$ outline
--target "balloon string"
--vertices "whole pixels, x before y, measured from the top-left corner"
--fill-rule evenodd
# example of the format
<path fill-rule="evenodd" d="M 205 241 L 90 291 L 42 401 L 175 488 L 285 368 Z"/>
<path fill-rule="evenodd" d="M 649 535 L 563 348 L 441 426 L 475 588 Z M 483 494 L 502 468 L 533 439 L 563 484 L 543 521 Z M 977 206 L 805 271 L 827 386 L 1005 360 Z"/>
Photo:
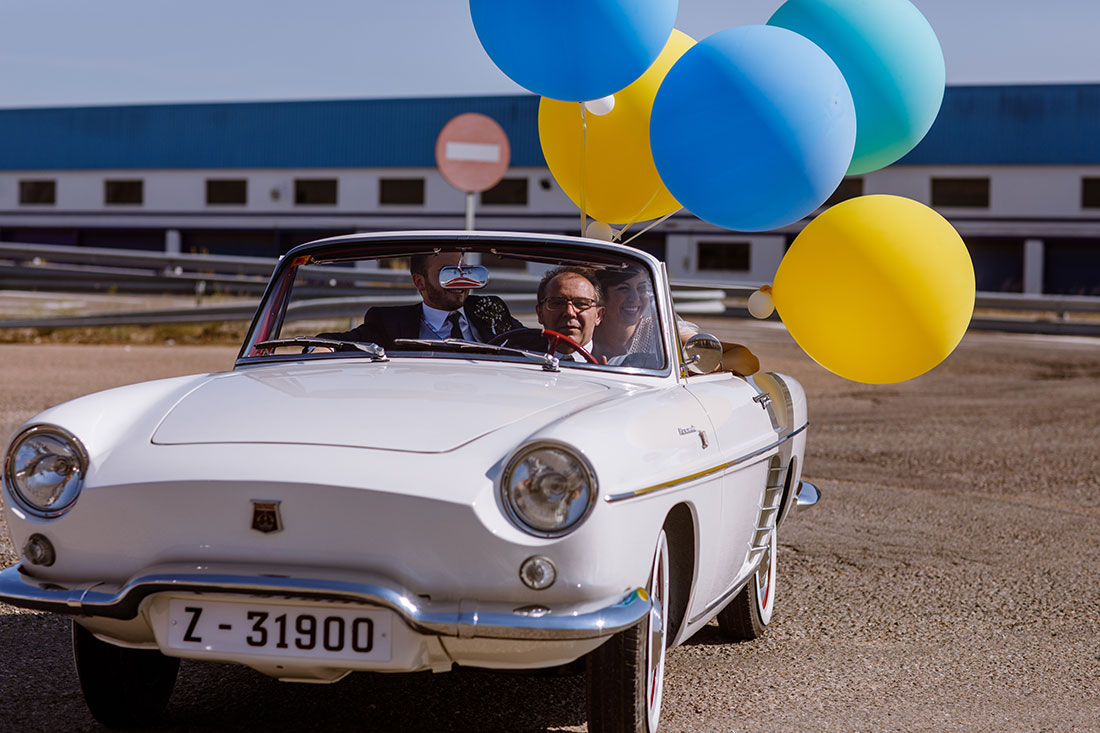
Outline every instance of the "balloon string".
<path fill-rule="evenodd" d="M 660 188 L 655 189 L 649 200 L 644 204 L 629 222 L 619 229 L 619 231 L 615 233 L 614 241 L 621 241 L 622 236 L 629 228 L 631 226 L 636 223 L 639 217 L 653 202 L 659 194 Z"/>
<path fill-rule="evenodd" d="M 681 208 L 669 213 L 654 221 L 628 239 L 624 242 L 621 243 L 628 244 L 635 239 L 666 220 L 675 214 L 682 210 L 682 206 Z"/>
<path fill-rule="evenodd" d="M 582 141 L 580 165 L 580 220 L 581 224 L 580 235 L 583 238 L 586 234 L 587 225 L 586 206 L 586 163 L 587 141 L 586 110 L 584 102 L 579 103 L 581 118 Z"/>

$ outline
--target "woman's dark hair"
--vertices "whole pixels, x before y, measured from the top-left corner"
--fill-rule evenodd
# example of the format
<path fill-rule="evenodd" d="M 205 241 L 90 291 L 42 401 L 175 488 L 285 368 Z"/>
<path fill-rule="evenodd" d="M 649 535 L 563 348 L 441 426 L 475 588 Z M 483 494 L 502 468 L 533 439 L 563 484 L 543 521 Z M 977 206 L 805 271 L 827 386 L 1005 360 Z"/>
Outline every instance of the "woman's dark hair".
<path fill-rule="evenodd" d="M 640 268 L 632 267 L 616 270 L 608 269 L 603 269 L 596 272 L 595 277 L 600 284 L 602 291 L 606 292 L 612 288 L 629 280 L 639 275 L 645 274 L 645 271 Z"/>

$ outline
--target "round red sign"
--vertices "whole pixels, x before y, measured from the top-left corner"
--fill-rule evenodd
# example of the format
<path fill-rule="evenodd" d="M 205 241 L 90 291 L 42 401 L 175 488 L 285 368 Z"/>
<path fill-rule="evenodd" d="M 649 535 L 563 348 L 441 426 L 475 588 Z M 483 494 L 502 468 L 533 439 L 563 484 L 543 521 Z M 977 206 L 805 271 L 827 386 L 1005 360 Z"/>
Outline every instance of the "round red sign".
<path fill-rule="evenodd" d="M 496 121 L 484 115 L 476 113 L 466 113 L 453 118 L 443 127 L 436 141 L 435 154 L 437 165 L 444 178 L 454 187 L 468 193 L 481 192 L 493 187 L 500 181 L 509 166 L 510 158 L 510 146 L 506 133 Z"/>

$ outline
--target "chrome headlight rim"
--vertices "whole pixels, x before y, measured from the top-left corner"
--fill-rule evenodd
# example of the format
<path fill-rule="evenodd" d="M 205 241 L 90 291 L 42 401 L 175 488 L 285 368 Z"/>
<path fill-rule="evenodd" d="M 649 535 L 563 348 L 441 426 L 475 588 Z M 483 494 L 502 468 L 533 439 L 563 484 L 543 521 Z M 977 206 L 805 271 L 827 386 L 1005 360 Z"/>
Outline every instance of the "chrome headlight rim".
<path fill-rule="evenodd" d="M 82 492 L 84 480 L 89 466 L 89 458 L 85 446 L 73 433 L 59 426 L 45 423 L 30 426 L 17 434 L 9 444 L 3 460 L 3 481 L 5 488 L 15 504 L 23 511 L 33 516 L 46 519 L 52 519 L 63 515 L 73 507 Z M 69 498 L 62 504 L 48 508 L 44 508 L 29 500 L 15 482 L 15 461 L 18 448 L 28 439 L 39 434 L 47 434 L 61 439 L 73 449 L 80 463 L 77 483 Z"/>
<path fill-rule="evenodd" d="M 499 489 L 501 503 L 509 520 L 522 531 L 533 536 L 549 539 L 557 538 L 570 534 L 582 525 L 591 513 L 596 503 L 598 492 L 598 484 L 595 472 L 590 463 L 581 451 L 566 443 L 552 440 L 537 440 L 523 445 L 508 458 L 501 474 Z M 548 530 L 531 525 L 514 505 L 510 491 L 512 475 L 515 469 L 522 460 L 531 454 L 547 448 L 564 452 L 577 462 L 583 470 L 590 488 L 585 507 L 581 513 L 572 523 L 555 530 Z"/>

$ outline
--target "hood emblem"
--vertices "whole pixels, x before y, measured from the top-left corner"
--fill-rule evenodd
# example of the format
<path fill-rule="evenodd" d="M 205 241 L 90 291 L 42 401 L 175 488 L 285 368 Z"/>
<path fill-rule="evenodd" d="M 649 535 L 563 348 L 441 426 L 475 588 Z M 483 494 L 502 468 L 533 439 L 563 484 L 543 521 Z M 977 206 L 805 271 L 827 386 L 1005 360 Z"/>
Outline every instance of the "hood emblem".
<path fill-rule="evenodd" d="M 252 499 L 253 508 L 251 528 L 263 533 L 270 533 L 279 531 L 283 529 L 279 508 L 281 501 L 261 500 Z"/>

